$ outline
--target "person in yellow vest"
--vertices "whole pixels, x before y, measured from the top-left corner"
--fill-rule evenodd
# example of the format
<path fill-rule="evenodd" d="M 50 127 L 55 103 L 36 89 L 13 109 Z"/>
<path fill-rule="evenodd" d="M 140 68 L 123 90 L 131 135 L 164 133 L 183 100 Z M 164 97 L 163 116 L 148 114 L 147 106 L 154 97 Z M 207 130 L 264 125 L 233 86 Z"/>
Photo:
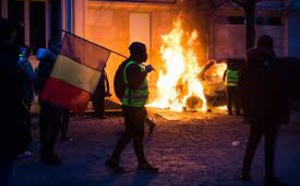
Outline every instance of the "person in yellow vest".
<path fill-rule="evenodd" d="M 223 79 L 224 80 L 227 87 L 227 105 L 228 113 L 229 115 L 233 115 L 232 108 L 233 104 L 235 107 L 235 111 L 236 115 L 241 115 L 240 108 L 240 93 L 238 85 L 239 79 L 239 72 L 238 65 L 233 62 L 229 60 L 227 62 L 227 68 L 224 74 Z"/>
<path fill-rule="evenodd" d="M 123 72 L 123 78 L 126 85 L 125 93 L 122 98 L 122 108 L 123 116 L 125 120 L 125 130 L 124 132 L 117 142 L 116 146 L 111 157 L 106 161 L 106 166 L 116 172 L 121 173 L 125 171 L 119 164 L 120 156 L 123 151 L 126 147 L 132 140 L 134 149 L 138 162 L 138 171 L 157 172 L 158 168 L 155 167 L 148 163 L 145 157 L 144 152 L 143 140 L 144 138 L 144 126 L 147 116 L 147 112 L 145 106 L 149 93 L 146 75 L 155 69 L 150 65 L 143 65 L 141 64 L 147 60 L 146 46 L 142 43 L 138 42 L 134 42 L 129 46 L 130 53 L 130 57 L 125 61 L 128 61 L 125 66 Z"/>

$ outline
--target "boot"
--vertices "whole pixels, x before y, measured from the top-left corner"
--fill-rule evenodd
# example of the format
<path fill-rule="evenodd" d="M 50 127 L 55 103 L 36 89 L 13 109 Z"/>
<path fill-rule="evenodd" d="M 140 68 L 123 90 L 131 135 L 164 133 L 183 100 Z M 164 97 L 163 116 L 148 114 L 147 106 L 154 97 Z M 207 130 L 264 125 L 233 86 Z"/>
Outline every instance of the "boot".
<path fill-rule="evenodd" d="M 117 173 L 121 173 L 125 172 L 124 168 L 120 167 L 119 164 L 119 160 L 111 157 L 105 162 L 105 166 L 110 169 L 114 172 Z"/>
<path fill-rule="evenodd" d="M 265 186 L 287 186 L 287 184 L 286 184 L 278 179 L 279 178 L 273 177 L 269 177 L 271 178 L 266 178 L 265 181 Z"/>
<path fill-rule="evenodd" d="M 138 170 L 144 172 L 158 172 L 159 169 L 158 168 L 153 166 L 147 162 L 143 163 L 138 165 Z"/>
<path fill-rule="evenodd" d="M 61 164 L 61 161 L 59 157 L 55 154 L 51 155 L 49 155 L 43 156 L 41 158 L 41 160 L 44 164 L 52 166 L 56 166 Z"/>
<path fill-rule="evenodd" d="M 247 181 L 251 179 L 250 173 L 246 171 L 243 171 L 238 174 L 239 179 L 243 181 Z"/>

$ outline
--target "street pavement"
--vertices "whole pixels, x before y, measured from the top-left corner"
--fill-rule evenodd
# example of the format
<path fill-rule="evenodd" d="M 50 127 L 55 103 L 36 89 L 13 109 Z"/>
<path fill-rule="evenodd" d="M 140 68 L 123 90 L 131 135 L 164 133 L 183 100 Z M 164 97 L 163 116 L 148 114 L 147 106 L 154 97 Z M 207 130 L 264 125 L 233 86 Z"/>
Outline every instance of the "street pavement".
<path fill-rule="evenodd" d="M 237 173 L 241 168 L 249 130 L 249 125 L 243 122 L 243 117 L 228 116 L 224 113 L 187 113 L 175 114 L 156 111 L 148 113 L 158 125 L 153 134 L 148 135 L 148 127 L 145 128 L 145 153 L 148 160 L 160 169 L 158 173 L 141 173 L 136 170 L 137 163 L 131 142 L 122 155 L 121 164 L 128 171 L 123 174 L 114 174 L 103 165 L 115 146 L 116 141 L 123 131 L 123 119 L 119 116 L 110 115 L 106 120 L 95 119 L 88 116 L 71 116 L 69 131 L 70 141 L 57 141 L 57 150 L 62 159 L 62 164 L 56 167 L 43 165 L 39 160 L 39 148 L 38 121 L 37 117 L 33 118 L 33 130 L 34 141 L 30 148 L 34 155 L 20 159 L 16 161 L 12 184 L 14 186 L 111 186 L 115 185 L 125 186 L 129 185 L 154 186 L 166 185 L 183 186 L 240 186 L 247 185 L 259 186 L 264 184 L 264 144 L 262 140 L 254 160 L 252 170 L 252 181 L 244 183 L 237 178 Z M 289 125 L 281 127 L 278 139 L 276 153 L 276 175 L 290 186 L 300 186 L 300 112 L 293 111 L 292 120 Z"/>

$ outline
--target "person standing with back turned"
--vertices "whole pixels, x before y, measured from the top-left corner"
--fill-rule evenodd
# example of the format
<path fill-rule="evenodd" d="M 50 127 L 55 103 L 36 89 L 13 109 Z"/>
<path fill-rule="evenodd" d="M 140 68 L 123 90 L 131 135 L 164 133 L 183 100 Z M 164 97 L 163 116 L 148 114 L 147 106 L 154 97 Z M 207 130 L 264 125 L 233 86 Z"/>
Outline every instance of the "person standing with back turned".
<path fill-rule="evenodd" d="M 23 101 L 24 96 L 24 92 L 22 88 L 24 85 L 25 80 L 30 79 L 29 76 L 33 75 L 31 69 L 22 67 L 18 64 L 19 52 L 19 48 L 17 42 L 18 38 L 16 34 L 17 28 L 15 23 L 5 19 L 0 19 L 0 84 L 2 88 L 0 92 L 0 120 L 1 118 L 0 127 L 0 186 L 9 186 L 12 178 L 14 166 L 14 161 L 17 155 L 25 151 L 29 144 L 27 129 L 24 123 L 28 115 L 28 111 Z"/>
<path fill-rule="evenodd" d="M 273 40 L 269 35 L 264 35 L 259 38 L 257 45 L 258 46 L 251 49 L 247 52 L 247 62 L 241 72 L 240 82 L 242 90 L 243 97 L 246 102 L 243 105 L 245 113 L 245 116 L 250 123 L 250 133 L 246 150 L 243 162 L 243 168 L 239 179 L 246 180 L 250 179 L 250 171 L 255 152 L 263 135 L 265 139 L 265 186 L 271 186 L 284 185 L 281 181 L 274 177 L 274 164 L 275 144 L 280 122 L 282 118 L 286 119 L 289 107 L 288 98 L 285 94 L 285 90 L 284 85 L 280 76 L 280 71 L 277 60 L 275 58 L 275 53 L 273 49 Z"/>
<path fill-rule="evenodd" d="M 227 94 L 227 103 L 228 115 L 233 115 L 232 110 L 232 106 L 234 102 L 236 116 L 237 115 L 241 115 L 240 110 L 240 93 L 238 85 L 238 76 L 239 72 L 238 65 L 232 61 L 228 60 L 227 64 L 227 68 L 224 74 L 223 79 L 225 82 L 227 90 L 226 92 Z"/>
<path fill-rule="evenodd" d="M 62 124 L 61 122 L 62 118 L 62 108 L 59 106 L 49 102 L 41 99 L 41 95 L 46 85 L 46 83 L 49 78 L 57 58 L 59 52 L 59 48 L 60 42 L 55 39 L 51 39 L 48 44 L 48 49 L 40 48 L 37 52 L 37 59 L 40 60 L 38 68 L 37 77 L 37 86 L 39 98 L 40 112 L 39 119 L 40 131 L 41 155 L 40 157 L 42 162 L 47 165 L 61 165 L 61 160 L 55 152 L 55 145 L 57 136 L 60 128 Z"/>
<path fill-rule="evenodd" d="M 125 61 L 128 61 L 125 66 L 123 72 L 123 77 L 126 84 L 126 88 L 125 93 L 122 100 L 122 108 L 123 116 L 125 120 L 125 131 L 122 135 L 117 142 L 116 146 L 111 157 L 107 160 L 106 165 L 115 172 L 124 172 L 124 170 L 119 164 L 120 156 L 123 151 L 131 140 L 133 140 L 133 144 L 134 150 L 138 160 L 138 171 L 144 171 L 157 172 L 159 168 L 156 168 L 149 164 L 145 157 L 144 152 L 143 140 L 144 138 L 144 126 L 147 115 L 147 112 L 145 106 L 149 94 L 147 82 L 146 75 L 155 69 L 150 65 L 144 66 L 141 64 L 147 60 L 146 46 L 142 43 L 137 42 L 133 42 L 129 47 L 130 53 L 130 57 Z"/>
<path fill-rule="evenodd" d="M 111 96 L 109 86 L 109 84 L 106 72 L 105 71 L 106 63 L 104 67 L 102 70 L 101 75 L 98 82 L 96 89 L 92 97 L 92 100 L 95 112 L 94 114 L 95 118 L 101 119 L 105 119 L 107 118 L 105 115 L 105 98 Z"/>

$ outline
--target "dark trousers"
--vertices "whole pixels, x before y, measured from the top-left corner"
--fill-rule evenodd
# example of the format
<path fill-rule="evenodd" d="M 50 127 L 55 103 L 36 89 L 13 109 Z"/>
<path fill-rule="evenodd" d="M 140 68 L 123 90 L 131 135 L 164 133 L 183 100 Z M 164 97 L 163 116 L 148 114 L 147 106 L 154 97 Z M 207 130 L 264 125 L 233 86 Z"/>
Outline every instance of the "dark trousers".
<path fill-rule="evenodd" d="M 96 100 L 93 101 L 93 105 L 95 110 L 95 117 L 99 118 L 103 118 L 105 115 L 105 96 L 104 94 L 102 95 L 98 95 L 98 98 L 97 96 Z"/>
<path fill-rule="evenodd" d="M 1 148 L 0 150 L 0 185 L 3 186 L 7 186 L 11 185 L 9 183 L 11 179 L 13 170 L 13 158 L 11 156 L 7 155 L 7 152 L 4 152 Z"/>
<path fill-rule="evenodd" d="M 31 126 L 32 126 L 31 117 L 31 112 L 30 114 L 31 107 L 31 103 L 28 103 L 27 106 L 27 108 L 29 112 L 28 111 L 28 116 L 25 122 L 27 129 L 27 134 L 29 142 L 30 144 L 32 141 Z"/>
<path fill-rule="evenodd" d="M 28 142 L 28 145 L 26 149 L 25 148 L 23 152 L 20 152 L 20 156 L 22 154 L 28 150 L 27 148 L 29 147 L 32 142 L 31 125 L 32 125 L 31 120 L 31 112 L 30 114 L 31 103 L 26 103 L 26 106 L 23 108 L 27 110 L 26 111 L 21 118 L 20 123 L 26 127 L 24 129 L 26 133 L 26 142 Z"/>
<path fill-rule="evenodd" d="M 279 126 L 277 122 L 265 121 L 259 121 L 261 122 L 257 122 L 251 123 L 250 128 L 250 133 L 247 146 L 245 155 L 243 163 L 243 170 L 245 173 L 249 173 L 251 168 L 252 163 L 257 147 L 263 135 L 265 139 L 265 165 L 266 177 L 271 179 L 274 175 L 274 161 L 275 147 L 277 135 L 278 130 Z"/>
<path fill-rule="evenodd" d="M 147 113 L 145 107 L 138 108 L 132 107 L 122 106 L 123 115 L 125 119 L 125 130 L 124 132 L 117 142 L 117 144 L 113 153 L 112 158 L 118 161 L 122 152 L 130 141 L 133 140 L 133 145 L 136 156 L 138 160 L 138 163 L 141 164 L 145 163 L 146 161 L 144 154 L 143 140 L 144 138 L 144 124 L 146 119 Z"/>
<path fill-rule="evenodd" d="M 65 109 L 62 110 L 61 126 L 61 139 L 66 139 L 67 137 L 68 129 L 69 125 L 70 111 Z"/>
<path fill-rule="evenodd" d="M 227 104 L 228 112 L 231 113 L 232 113 L 232 106 L 234 103 L 235 107 L 235 110 L 237 114 L 240 114 L 240 94 L 239 87 L 231 86 L 227 86 Z"/>
<path fill-rule="evenodd" d="M 60 108 L 54 107 L 47 104 L 48 105 L 41 105 L 40 115 L 39 119 L 40 119 L 39 125 L 40 123 L 40 136 L 41 150 L 41 154 L 42 158 L 45 158 L 54 156 L 54 152 L 55 144 L 58 133 L 61 126 L 61 113 L 62 113 Z"/>

